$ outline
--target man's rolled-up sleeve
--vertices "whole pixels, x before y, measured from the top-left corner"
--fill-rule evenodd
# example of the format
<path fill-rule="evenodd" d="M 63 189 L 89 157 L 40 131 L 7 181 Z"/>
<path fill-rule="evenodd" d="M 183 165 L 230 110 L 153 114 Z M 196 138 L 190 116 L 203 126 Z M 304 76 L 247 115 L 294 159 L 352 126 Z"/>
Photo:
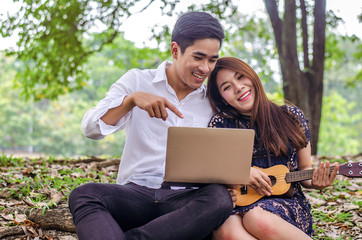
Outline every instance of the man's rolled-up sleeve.
<path fill-rule="evenodd" d="M 129 112 L 124 116 L 114 125 L 109 125 L 103 122 L 101 118 L 108 110 L 120 106 L 123 102 L 124 98 L 133 92 L 131 83 L 133 82 L 128 79 L 132 79 L 132 74 L 129 72 L 124 75 L 124 76 L 111 86 L 110 90 L 107 92 L 106 97 L 99 102 L 96 107 L 89 109 L 85 114 L 82 120 L 82 130 L 84 135 L 88 138 L 97 140 L 102 139 L 106 136 L 120 130 L 124 129 L 127 122 L 131 116 L 131 112 Z"/>

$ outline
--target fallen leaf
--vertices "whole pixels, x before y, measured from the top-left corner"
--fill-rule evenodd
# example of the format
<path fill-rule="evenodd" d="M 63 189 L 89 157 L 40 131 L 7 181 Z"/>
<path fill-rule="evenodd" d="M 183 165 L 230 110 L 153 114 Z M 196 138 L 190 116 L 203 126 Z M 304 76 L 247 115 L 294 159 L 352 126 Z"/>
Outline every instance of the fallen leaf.
<path fill-rule="evenodd" d="M 24 198 L 22 199 L 24 203 L 25 203 L 29 206 L 31 207 L 35 207 L 36 205 L 32 203 L 32 202 L 29 197 Z"/>
<path fill-rule="evenodd" d="M 21 223 L 21 222 L 25 222 L 23 221 L 27 220 L 27 216 L 24 214 L 18 214 L 16 210 L 15 215 L 15 219 L 14 220 Z"/>
<path fill-rule="evenodd" d="M 60 235 L 59 240 L 78 240 L 74 237 L 69 235 L 70 236 L 61 236 Z"/>
<path fill-rule="evenodd" d="M 343 207 L 346 211 L 357 210 L 361 207 L 358 206 L 356 205 L 349 203 L 351 204 L 344 204 Z"/>
<path fill-rule="evenodd" d="M 0 198 L 10 198 L 12 195 L 11 190 L 7 188 L 3 188 L 5 189 L 0 190 Z"/>
<path fill-rule="evenodd" d="M 0 214 L 0 216 L 4 218 L 5 220 L 12 221 L 14 220 L 14 218 L 13 214 L 10 214 L 6 215 Z"/>

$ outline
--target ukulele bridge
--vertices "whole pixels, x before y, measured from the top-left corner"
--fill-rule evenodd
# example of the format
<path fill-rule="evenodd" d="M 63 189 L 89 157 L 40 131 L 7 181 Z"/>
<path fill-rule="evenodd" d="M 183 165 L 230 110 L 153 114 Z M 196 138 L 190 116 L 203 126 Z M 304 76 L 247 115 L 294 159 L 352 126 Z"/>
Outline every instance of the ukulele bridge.
<path fill-rule="evenodd" d="M 241 186 L 240 189 L 240 194 L 243 195 L 247 194 L 247 186 L 245 185 L 243 186 Z"/>

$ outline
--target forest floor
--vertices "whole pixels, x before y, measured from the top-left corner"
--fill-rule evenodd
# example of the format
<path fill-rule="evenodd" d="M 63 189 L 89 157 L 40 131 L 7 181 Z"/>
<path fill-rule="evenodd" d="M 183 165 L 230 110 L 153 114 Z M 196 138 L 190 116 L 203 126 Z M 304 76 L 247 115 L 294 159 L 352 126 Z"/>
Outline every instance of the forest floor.
<path fill-rule="evenodd" d="M 28 157 L 4 154 L 0 158 L 0 239 L 11 240 L 17 239 L 22 240 L 72 240 L 77 239 L 73 222 L 67 206 L 67 201 L 70 191 L 79 185 L 89 182 L 115 183 L 120 158 L 98 157 L 88 157 L 63 159 L 59 158 L 36 156 Z M 314 235 L 312 239 L 357 239 L 362 240 L 362 178 L 348 178 L 339 174 L 333 185 L 322 191 L 304 189 L 304 192 L 312 207 Z M 320 161 L 328 160 L 332 162 L 337 161 L 342 164 L 352 161 L 359 173 L 362 167 L 357 165 L 362 162 L 362 153 L 354 156 L 325 157 L 313 157 L 313 166 L 316 167 Z"/>

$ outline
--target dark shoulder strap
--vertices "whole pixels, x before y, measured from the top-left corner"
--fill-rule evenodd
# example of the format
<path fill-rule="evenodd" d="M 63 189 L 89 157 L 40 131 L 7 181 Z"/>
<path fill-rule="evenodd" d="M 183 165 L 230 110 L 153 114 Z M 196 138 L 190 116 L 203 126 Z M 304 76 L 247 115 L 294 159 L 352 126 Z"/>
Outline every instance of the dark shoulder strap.
<path fill-rule="evenodd" d="M 272 167 L 271 159 L 269 150 L 266 150 L 267 152 L 268 163 L 268 167 Z"/>

